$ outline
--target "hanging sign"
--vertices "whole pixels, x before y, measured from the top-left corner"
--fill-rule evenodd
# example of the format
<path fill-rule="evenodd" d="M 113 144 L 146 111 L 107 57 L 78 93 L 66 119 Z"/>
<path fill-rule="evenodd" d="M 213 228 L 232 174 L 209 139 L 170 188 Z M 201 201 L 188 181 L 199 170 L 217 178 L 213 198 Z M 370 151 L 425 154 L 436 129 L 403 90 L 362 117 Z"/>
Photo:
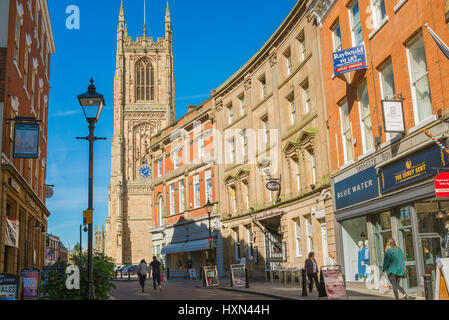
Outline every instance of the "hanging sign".
<path fill-rule="evenodd" d="M 205 267 L 204 268 L 204 274 L 206 282 L 207 287 L 216 286 L 220 285 L 219 284 L 218 278 L 217 267 L 215 266 L 207 266 Z"/>
<path fill-rule="evenodd" d="M 347 298 L 347 294 L 344 280 L 342 272 L 340 266 L 328 266 L 326 267 L 322 267 L 322 273 L 324 281 L 326 292 L 329 299 L 341 299 Z"/>
<path fill-rule="evenodd" d="M 52 187 L 48 186 L 46 186 L 45 189 L 45 196 L 48 200 L 50 198 L 54 195 L 54 191 Z"/>
<path fill-rule="evenodd" d="M 25 269 L 27 270 L 22 270 L 21 274 L 21 278 L 22 276 L 24 280 L 23 288 L 24 298 L 36 298 L 38 297 L 38 293 L 39 283 L 40 274 L 39 270 L 35 269 Z"/>
<path fill-rule="evenodd" d="M 336 52 L 333 53 L 334 76 L 336 76 L 340 74 L 367 68 L 365 51 L 365 47 L 363 45 Z"/>
<path fill-rule="evenodd" d="M 17 300 L 19 299 L 20 277 L 16 275 L 3 273 L 1 274 L 0 275 L 0 300 Z"/>
<path fill-rule="evenodd" d="M 435 177 L 434 181 L 435 185 L 435 189 L 436 197 L 449 197 L 449 172 L 445 172 L 440 174 L 439 174 Z"/>
<path fill-rule="evenodd" d="M 392 100 L 382 100 L 382 110 L 384 125 L 384 132 L 390 132 L 394 133 L 399 132 L 405 132 L 405 127 L 403 111 L 403 105 L 402 101 Z"/>
<path fill-rule="evenodd" d="M 276 191 L 280 190 L 280 186 L 281 187 L 279 182 L 275 181 L 269 181 L 268 183 L 267 181 L 266 188 L 271 191 Z"/>
<path fill-rule="evenodd" d="M 14 148 L 14 158 L 30 158 L 37 159 L 39 155 L 39 123 L 15 123 Z"/>
<path fill-rule="evenodd" d="M 19 222 L 15 219 L 8 217 L 6 217 L 6 233 L 5 244 L 11 247 L 19 248 Z"/>
<path fill-rule="evenodd" d="M 83 212 L 83 225 L 88 225 L 93 223 L 92 220 L 92 215 L 93 211 L 92 209 L 88 209 L 84 211 Z"/>
<path fill-rule="evenodd" d="M 235 264 L 230 266 L 231 267 L 231 271 L 232 283 L 234 287 L 246 287 L 246 274 L 245 265 L 243 264 Z"/>

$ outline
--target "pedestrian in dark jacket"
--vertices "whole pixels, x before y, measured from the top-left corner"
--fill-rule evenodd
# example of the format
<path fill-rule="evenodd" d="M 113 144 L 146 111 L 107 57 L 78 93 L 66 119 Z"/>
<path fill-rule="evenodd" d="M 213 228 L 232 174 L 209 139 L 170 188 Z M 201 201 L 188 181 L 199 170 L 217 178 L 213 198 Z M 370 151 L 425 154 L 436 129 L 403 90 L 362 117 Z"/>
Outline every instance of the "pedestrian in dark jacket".
<path fill-rule="evenodd" d="M 309 292 L 313 292 L 313 281 L 315 281 L 317 291 L 319 290 L 318 273 L 318 266 L 315 259 L 315 254 L 313 251 L 309 253 L 309 257 L 305 262 L 305 268 L 309 282 Z"/>
<path fill-rule="evenodd" d="M 161 283 L 161 279 L 160 281 L 162 270 L 162 264 L 158 261 L 156 256 L 153 256 L 153 260 L 150 264 L 152 271 L 153 284 L 155 292 L 159 287 L 159 290 L 162 290 Z"/>

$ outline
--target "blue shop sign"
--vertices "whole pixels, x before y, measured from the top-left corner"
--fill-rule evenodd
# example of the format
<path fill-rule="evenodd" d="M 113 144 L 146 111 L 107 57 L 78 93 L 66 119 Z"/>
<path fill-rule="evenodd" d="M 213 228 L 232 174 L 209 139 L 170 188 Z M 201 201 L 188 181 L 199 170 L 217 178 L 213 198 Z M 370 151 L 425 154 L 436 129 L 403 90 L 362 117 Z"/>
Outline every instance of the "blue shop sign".
<path fill-rule="evenodd" d="M 365 48 L 363 45 L 332 53 L 334 54 L 331 56 L 333 57 L 334 73 L 335 76 L 344 73 L 367 68 L 366 57 L 365 52 Z"/>
<path fill-rule="evenodd" d="M 447 154 L 437 146 L 435 145 L 394 163 L 379 170 L 380 185 L 382 194 L 396 189 L 414 182 L 416 182 L 437 174 L 438 172 L 434 167 L 445 167 L 449 166 L 449 158 Z"/>
<path fill-rule="evenodd" d="M 336 209 L 337 210 L 368 200 L 378 197 L 378 186 L 375 166 L 373 166 L 337 183 L 334 184 L 334 190 Z"/>

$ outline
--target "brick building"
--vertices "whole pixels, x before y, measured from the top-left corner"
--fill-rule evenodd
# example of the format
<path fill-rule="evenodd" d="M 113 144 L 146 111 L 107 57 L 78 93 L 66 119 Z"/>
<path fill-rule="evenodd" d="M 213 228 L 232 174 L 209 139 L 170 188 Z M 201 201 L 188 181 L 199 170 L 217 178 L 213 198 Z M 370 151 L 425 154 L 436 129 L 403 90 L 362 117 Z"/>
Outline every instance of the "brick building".
<path fill-rule="evenodd" d="M 377 288 L 383 260 L 385 241 L 392 236 L 404 251 L 408 276 L 403 283 L 406 291 L 419 294 L 423 291 L 422 275 L 428 273 L 435 276 L 435 256 L 446 256 L 441 241 L 447 231 L 443 226 L 449 217 L 443 213 L 449 206 L 449 202 L 436 200 L 433 180 L 438 171 L 435 167 L 448 167 L 447 157 L 423 131 L 428 129 L 433 136 L 445 142 L 449 129 L 447 125 L 449 102 L 449 60 L 442 54 L 425 25 L 433 29 L 445 42 L 449 43 L 448 15 L 449 2 L 445 0 L 426 1 L 416 0 L 363 0 L 341 1 L 318 0 L 312 2 L 310 8 L 320 32 L 329 134 L 329 149 L 331 156 L 331 180 L 336 221 L 337 247 L 338 262 L 343 266 L 347 281 L 363 281 L 372 273 Z M 334 76 L 332 53 L 358 46 L 365 46 L 367 68 Z M 405 130 L 388 132 L 384 118 L 390 119 L 390 106 L 394 105 L 399 115 L 401 103 Z"/>
<path fill-rule="evenodd" d="M 52 29 L 46 0 L 37 1 L 13 0 L 0 2 L 0 69 L 1 149 L 0 232 L 0 272 L 18 273 L 23 267 L 43 268 L 45 260 L 45 233 L 47 229 L 47 219 L 50 214 L 45 205 L 45 193 L 46 171 L 49 87 L 50 57 L 55 51 Z M 39 121 L 39 129 L 38 158 L 15 158 L 13 152 L 14 134 L 14 125 L 19 122 L 11 119 L 24 117 Z M 18 238 L 13 244 L 7 234 L 11 234 L 11 226 L 18 228 Z"/>
<path fill-rule="evenodd" d="M 68 252 L 58 236 L 50 235 L 52 234 L 47 234 L 46 237 L 46 249 L 45 262 L 45 266 L 49 266 L 55 264 L 60 259 L 63 261 L 67 262 L 68 260 Z"/>

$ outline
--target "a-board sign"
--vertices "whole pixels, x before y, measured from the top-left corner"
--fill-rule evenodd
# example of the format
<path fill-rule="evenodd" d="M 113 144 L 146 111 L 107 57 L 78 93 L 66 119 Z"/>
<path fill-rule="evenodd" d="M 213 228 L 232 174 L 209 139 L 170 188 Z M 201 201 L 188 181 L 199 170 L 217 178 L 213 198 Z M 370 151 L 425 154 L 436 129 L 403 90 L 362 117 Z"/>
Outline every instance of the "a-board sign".
<path fill-rule="evenodd" d="M 231 272 L 232 282 L 234 287 L 246 287 L 246 276 L 245 265 L 243 264 L 234 264 L 230 266 L 231 268 Z"/>
<path fill-rule="evenodd" d="M 437 259 L 436 264 L 437 265 L 436 270 L 435 287 L 435 291 L 434 300 L 449 300 L 449 258 L 440 258 L 442 259 Z"/>
<path fill-rule="evenodd" d="M 0 273 L 0 300 L 17 300 L 19 299 L 20 277 L 17 275 L 2 273 Z"/>
<path fill-rule="evenodd" d="M 344 280 L 341 267 L 337 265 L 335 266 L 326 266 L 322 267 L 322 272 L 324 280 L 326 292 L 329 299 L 347 299 L 347 294 Z"/>
<path fill-rule="evenodd" d="M 214 286 L 218 286 L 219 284 L 217 269 L 217 267 L 215 266 L 208 266 L 204 267 L 204 273 L 207 287 Z"/>
<path fill-rule="evenodd" d="M 36 269 L 26 269 L 21 271 L 21 278 L 22 276 L 24 280 L 23 291 L 23 295 L 25 299 L 34 298 L 38 298 L 38 292 L 40 275 L 40 271 Z"/>

